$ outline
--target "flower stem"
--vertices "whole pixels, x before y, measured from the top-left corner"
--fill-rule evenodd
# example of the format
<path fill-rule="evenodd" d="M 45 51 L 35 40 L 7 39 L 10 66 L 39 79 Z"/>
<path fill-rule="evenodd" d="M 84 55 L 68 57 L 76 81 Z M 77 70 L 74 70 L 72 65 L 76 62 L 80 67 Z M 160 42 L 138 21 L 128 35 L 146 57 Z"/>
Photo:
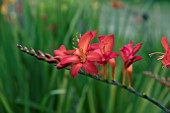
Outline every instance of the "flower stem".
<path fill-rule="evenodd" d="M 122 85 L 125 86 L 126 80 L 126 69 L 127 68 L 123 67 L 123 76 Z"/>
<path fill-rule="evenodd" d="M 104 80 L 108 79 L 107 78 L 107 63 L 105 63 L 103 64 L 104 74 Z"/>
<path fill-rule="evenodd" d="M 132 64 L 127 68 L 128 78 L 129 88 L 133 87 L 132 86 L 132 73 L 133 69 Z"/>
<path fill-rule="evenodd" d="M 89 77 L 98 81 L 103 82 L 107 84 L 114 85 L 122 88 L 140 97 L 148 101 L 149 101 L 154 104 L 165 112 L 168 113 L 170 113 L 170 110 L 165 107 L 157 101 L 154 99 L 150 97 L 144 93 L 141 93 L 132 88 L 129 88 L 116 81 L 112 80 L 105 80 L 101 78 L 97 75 L 93 76 L 95 75 L 90 75 L 87 77 Z M 87 76 L 86 74 L 85 74 L 81 72 L 78 72 L 81 74 L 85 76 Z"/>

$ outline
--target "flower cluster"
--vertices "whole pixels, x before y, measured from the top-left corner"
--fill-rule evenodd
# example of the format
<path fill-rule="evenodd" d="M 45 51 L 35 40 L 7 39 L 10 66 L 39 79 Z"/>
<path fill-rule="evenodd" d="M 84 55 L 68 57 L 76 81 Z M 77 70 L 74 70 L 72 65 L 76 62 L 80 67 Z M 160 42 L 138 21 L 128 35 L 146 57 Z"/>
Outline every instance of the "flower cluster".
<path fill-rule="evenodd" d="M 94 74 L 98 74 L 98 70 L 97 65 L 100 66 L 102 66 L 102 69 L 99 74 L 104 76 L 104 79 L 107 79 L 107 64 L 109 63 L 112 69 L 112 79 L 114 79 L 114 73 L 116 64 L 115 59 L 120 55 L 116 52 L 114 52 L 112 51 L 114 44 L 114 35 L 112 34 L 105 36 L 100 36 L 98 37 L 99 43 L 97 43 L 91 44 L 91 42 L 96 36 L 97 32 L 96 30 L 92 32 L 87 32 L 81 36 L 79 40 L 78 41 L 78 47 L 73 50 L 66 50 L 65 46 L 63 45 L 60 46 L 59 50 L 54 50 L 54 57 L 59 63 L 57 64 L 57 68 L 63 68 L 69 66 L 71 66 L 71 70 L 70 71 L 72 76 L 75 77 L 76 77 L 80 69 L 82 68 L 88 73 L 94 75 Z M 126 72 L 128 73 L 129 77 L 129 85 L 131 88 L 132 63 L 142 59 L 142 57 L 140 56 L 134 56 L 141 47 L 143 45 L 140 43 L 133 47 L 132 46 L 133 41 L 130 41 L 130 43 L 120 49 L 120 54 L 124 62 L 123 75 L 124 77 L 122 78 L 125 78 Z M 125 85 L 125 79 L 123 79 L 123 85 Z"/>

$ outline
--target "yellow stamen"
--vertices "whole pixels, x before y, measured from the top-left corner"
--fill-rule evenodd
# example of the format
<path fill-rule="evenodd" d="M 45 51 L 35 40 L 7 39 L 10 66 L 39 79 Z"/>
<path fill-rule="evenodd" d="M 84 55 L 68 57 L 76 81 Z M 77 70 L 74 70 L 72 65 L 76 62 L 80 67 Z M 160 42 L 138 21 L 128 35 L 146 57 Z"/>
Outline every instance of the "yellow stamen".
<path fill-rule="evenodd" d="M 84 53 L 80 58 L 82 63 L 84 63 L 86 60 L 86 55 Z"/>

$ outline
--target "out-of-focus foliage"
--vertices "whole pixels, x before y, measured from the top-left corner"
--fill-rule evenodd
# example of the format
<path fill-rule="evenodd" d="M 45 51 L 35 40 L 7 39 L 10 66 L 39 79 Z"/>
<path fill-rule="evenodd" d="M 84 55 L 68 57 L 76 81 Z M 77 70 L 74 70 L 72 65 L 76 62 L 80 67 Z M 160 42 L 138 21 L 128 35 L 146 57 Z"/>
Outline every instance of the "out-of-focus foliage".
<path fill-rule="evenodd" d="M 119 48 L 128 43 L 131 39 L 135 43 L 142 42 L 143 46 L 139 53 L 144 59 L 134 65 L 133 80 L 132 86 L 140 92 L 144 92 L 156 99 L 166 107 L 170 108 L 170 93 L 168 88 L 148 77 L 143 74 L 143 71 L 150 71 L 156 75 L 157 74 L 161 77 L 168 77 L 169 69 L 162 69 L 162 65 L 161 62 L 156 61 L 156 57 L 151 58 L 147 55 L 154 51 L 163 51 L 160 40 L 165 34 L 170 40 L 169 23 L 169 10 L 170 3 L 157 0 L 139 0 L 123 1 L 125 8 L 113 9 L 111 0 L 58 0 L 17 0 L 11 3 L 10 0 L 5 1 L 9 1 L 6 5 L 7 13 L 1 11 L 0 16 L 0 100 L 0 113 L 87 113 L 114 113 L 162 113 L 162 111 L 154 105 L 120 88 L 97 82 L 81 75 L 74 79 L 70 76 L 69 71 L 56 69 L 55 66 L 39 61 L 36 59 L 21 52 L 17 49 L 16 44 L 20 44 L 35 48 L 35 51 L 39 49 L 52 54 L 54 49 L 58 49 L 61 44 L 64 44 L 68 49 L 72 49 L 72 40 L 76 35 L 77 32 L 82 34 L 85 32 L 97 29 L 99 31 L 98 35 L 114 34 L 115 38 L 114 51 L 119 52 Z M 116 67 L 115 80 L 121 82 L 122 78 L 122 69 L 123 63 L 120 57 L 116 59 L 117 66 Z M 3 1 L 0 1 L 1 4 L 0 8 L 4 7 Z"/>

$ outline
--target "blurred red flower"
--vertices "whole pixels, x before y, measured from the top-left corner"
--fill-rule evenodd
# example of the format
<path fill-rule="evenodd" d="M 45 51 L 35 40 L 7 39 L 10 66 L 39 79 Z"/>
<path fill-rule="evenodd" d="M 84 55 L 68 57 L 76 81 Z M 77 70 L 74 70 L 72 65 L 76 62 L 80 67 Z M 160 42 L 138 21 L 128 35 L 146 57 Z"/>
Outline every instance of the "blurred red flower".
<path fill-rule="evenodd" d="M 165 49 L 165 53 L 161 52 L 154 52 L 148 55 L 150 55 L 151 56 L 155 54 L 163 54 L 156 59 L 158 60 L 162 60 L 163 66 L 164 64 L 163 69 L 164 67 L 169 68 L 170 66 L 170 48 L 169 47 L 167 38 L 164 36 L 163 36 L 161 41 L 162 45 L 164 48 Z"/>
<path fill-rule="evenodd" d="M 120 9 L 124 9 L 125 6 L 123 2 L 119 2 L 115 0 L 112 2 L 112 7 L 115 9 L 122 8 Z"/>
<path fill-rule="evenodd" d="M 169 68 L 170 66 L 170 50 L 167 39 L 164 35 L 164 37 L 162 37 L 162 41 L 160 42 L 162 42 L 162 46 L 163 46 L 166 52 L 163 56 L 162 59 L 163 59 L 162 62 L 164 65 L 163 67 Z"/>
<path fill-rule="evenodd" d="M 133 69 L 132 64 L 132 63 L 140 60 L 143 58 L 140 56 L 136 56 L 134 55 L 138 52 L 142 45 L 141 43 L 136 44 L 133 48 L 132 44 L 133 46 L 133 42 L 131 40 L 130 43 L 121 48 L 120 49 L 120 54 L 124 62 L 123 73 L 123 83 L 121 84 L 125 85 L 126 75 L 126 73 L 128 73 L 129 87 L 131 87 L 132 77 L 131 79 Z"/>

